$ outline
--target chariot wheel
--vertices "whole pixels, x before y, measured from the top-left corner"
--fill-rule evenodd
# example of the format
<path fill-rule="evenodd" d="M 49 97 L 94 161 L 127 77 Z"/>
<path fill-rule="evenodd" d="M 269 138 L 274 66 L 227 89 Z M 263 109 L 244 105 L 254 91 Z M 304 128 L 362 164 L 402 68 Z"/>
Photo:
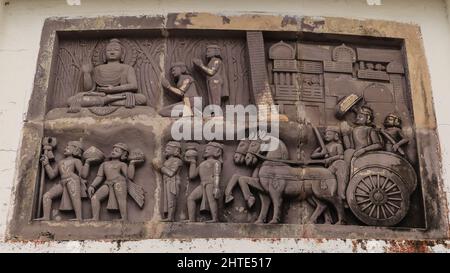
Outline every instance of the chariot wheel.
<path fill-rule="evenodd" d="M 378 167 L 372 167 L 360 171 L 352 176 L 346 191 L 348 205 L 355 216 L 365 224 L 373 226 L 393 226 L 399 223 L 405 216 L 409 209 L 409 197 L 410 193 L 407 187 L 398 175 L 386 169 Z"/>

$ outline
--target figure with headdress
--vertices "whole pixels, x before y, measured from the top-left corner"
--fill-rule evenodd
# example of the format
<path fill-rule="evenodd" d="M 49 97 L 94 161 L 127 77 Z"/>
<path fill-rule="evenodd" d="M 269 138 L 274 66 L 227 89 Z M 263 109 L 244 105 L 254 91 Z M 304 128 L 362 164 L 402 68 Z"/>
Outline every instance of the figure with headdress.
<path fill-rule="evenodd" d="M 81 141 L 69 141 L 64 150 L 64 158 L 57 162 L 56 166 L 52 167 L 49 162 L 49 158 L 44 154 L 40 160 L 42 165 L 44 166 L 45 172 L 51 180 L 60 175 L 60 182 L 52 187 L 50 190 L 43 195 L 43 217 L 36 220 L 50 220 L 50 216 L 53 200 L 61 196 L 61 200 L 59 210 L 64 211 L 74 211 L 76 218 L 72 220 L 82 221 L 82 197 L 87 197 L 85 184 L 89 171 L 90 163 L 90 159 L 86 159 L 84 166 L 81 160 L 83 152 Z"/>
<path fill-rule="evenodd" d="M 196 157 L 193 156 L 185 157 L 185 161 L 190 162 L 189 174 L 189 178 L 193 179 L 198 176 L 200 179 L 200 185 L 193 190 L 188 197 L 188 210 L 189 222 L 196 222 L 196 202 L 201 199 L 200 211 L 210 211 L 212 219 L 208 222 L 219 222 L 218 211 L 218 200 L 220 196 L 220 188 L 219 190 L 220 177 L 222 169 L 222 161 L 223 145 L 217 142 L 210 142 L 206 145 L 203 157 L 206 159 L 197 166 Z"/>
<path fill-rule="evenodd" d="M 207 65 L 204 65 L 202 61 L 197 58 L 193 59 L 194 65 L 198 67 L 206 76 L 207 80 L 206 80 L 208 92 L 209 104 L 221 106 L 222 104 L 222 100 L 229 96 L 228 83 L 226 73 L 219 46 L 217 45 L 207 45 L 206 56 L 208 63 Z"/>
<path fill-rule="evenodd" d="M 88 194 L 91 199 L 92 213 L 92 220 L 99 220 L 100 214 L 100 206 L 102 201 L 108 197 L 107 210 L 119 210 L 121 216 L 121 220 L 127 220 L 127 193 L 134 199 L 141 208 L 143 204 L 143 189 L 138 185 L 132 182 L 135 175 L 135 165 L 144 161 L 143 155 L 135 156 L 129 160 L 129 164 L 126 163 L 130 153 L 127 145 L 123 143 L 117 143 L 113 145 L 113 149 L 110 155 L 110 160 L 103 162 L 100 166 L 96 177 L 88 189 Z"/>
<path fill-rule="evenodd" d="M 384 129 L 381 130 L 381 134 L 385 139 L 385 150 L 389 152 L 397 153 L 404 156 L 405 152 L 401 147 L 409 143 L 409 139 L 404 136 L 402 129 L 402 121 L 400 117 L 393 113 L 389 113 L 386 117 L 384 121 Z"/>
<path fill-rule="evenodd" d="M 323 146 L 321 141 L 321 146 L 314 150 L 310 157 L 313 159 L 324 159 L 325 165 L 336 177 L 338 184 L 338 191 L 339 197 L 344 201 L 346 197 L 345 191 L 347 186 L 349 173 L 349 169 L 347 165 L 344 160 L 344 148 L 341 141 L 340 136 L 340 132 L 338 128 L 332 126 L 326 127 L 325 133 L 323 139 L 325 143 Z"/>
<path fill-rule="evenodd" d="M 157 159 L 152 162 L 155 169 L 162 174 L 163 186 L 164 214 L 168 214 L 166 218 L 162 219 L 162 221 L 169 222 L 175 221 L 175 214 L 177 202 L 177 198 L 179 194 L 180 181 L 181 181 L 179 173 L 183 164 L 181 157 L 181 143 L 177 141 L 170 141 L 166 144 L 164 152 L 165 160 L 162 165 Z"/>
<path fill-rule="evenodd" d="M 343 135 L 345 147 L 344 157 L 347 163 L 349 163 L 352 157 L 359 157 L 367 152 L 381 150 L 383 147 L 380 135 L 377 129 L 373 123 L 374 117 L 373 110 L 369 107 L 365 105 L 358 107 L 354 106 L 350 108 L 357 115 L 353 126 L 348 125 L 346 121 L 341 122 L 341 131 Z"/>
<path fill-rule="evenodd" d="M 111 39 L 105 49 L 105 63 L 97 66 L 93 68 L 92 64 L 86 64 L 82 65 L 82 70 L 83 92 L 76 94 L 68 99 L 69 108 L 69 112 L 79 112 L 82 107 L 86 107 L 105 106 L 109 105 L 116 106 L 124 106 L 131 109 L 137 105 L 146 105 L 146 96 L 138 93 L 138 85 L 135 71 L 133 67 L 127 64 L 123 63 L 124 59 L 124 49 L 118 39 Z"/>
<path fill-rule="evenodd" d="M 171 117 L 171 111 L 175 106 L 180 105 L 184 105 L 183 116 L 192 116 L 194 112 L 194 98 L 199 97 L 193 77 L 190 75 L 186 65 L 184 62 L 177 62 L 172 65 L 171 70 L 171 74 L 175 82 L 176 86 L 172 86 L 166 78 L 162 78 L 161 82 L 162 86 L 172 94 L 182 99 L 182 101 L 165 107 L 158 112 L 162 116 Z M 201 108 L 197 110 L 201 112 Z"/>

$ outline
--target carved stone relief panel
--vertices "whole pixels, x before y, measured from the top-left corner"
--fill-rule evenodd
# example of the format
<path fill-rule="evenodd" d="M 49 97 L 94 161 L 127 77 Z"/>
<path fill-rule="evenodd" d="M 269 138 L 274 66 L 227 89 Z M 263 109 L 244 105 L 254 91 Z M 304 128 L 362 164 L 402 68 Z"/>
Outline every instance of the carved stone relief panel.
<path fill-rule="evenodd" d="M 431 178 L 422 172 L 431 162 L 423 159 L 432 141 L 416 128 L 417 102 L 408 73 L 404 38 L 363 37 L 361 32 L 353 35 L 319 34 L 303 29 L 287 30 L 210 27 L 190 30 L 185 20 L 171 18 L 166 26 L 159 18 L 141 22 L 146 28 L 137 27 L 126 19 L 110 22 L 114 27 L 119 22 L 123 29 L 97 30 L 99 35 L 92 35 L 92 28 L 68 33 L 66 27 L 77 22 L 58 19 L 47 23 L 48 32 L 43 33 L 44 43 L 53 41 L 52 54 L 41 53 L 40 61 L 51 64 L 44 74 L 38 74 L 34 95 L 45 94 L 40 103 L 33 102 L 25 131 L 25 147 L 36 152 L 34 156 L 24 150 L 17 197 L 20 202 L 14 213 L 21 216 L 11 223 L 10 234 L 16 238 L 115 239 L 218 237 L 298 237 L 309 232 L 315 237 L 428 237 L 432 226 L 439 235 L 439 211 L 431 207 L 436 192 L 438 178 Z M 264 118 L 259 117 L 256 128 L 248 120 L 237 121 L 226 115 L 227 106 L 252 107 L 259 110 L 277 106 L 277 126 L 264 127 Z M 225 127 L 212 138 L 204 131 L 212 125 Z M 277 144 L 268 150 L 268 137 Z M 230 132 L 237 125 L 243 133 Z M 42 85 L 44 77 L 48 77 L 48 85 Z M 207 115 L 208 107 L 218 106 Z"/>

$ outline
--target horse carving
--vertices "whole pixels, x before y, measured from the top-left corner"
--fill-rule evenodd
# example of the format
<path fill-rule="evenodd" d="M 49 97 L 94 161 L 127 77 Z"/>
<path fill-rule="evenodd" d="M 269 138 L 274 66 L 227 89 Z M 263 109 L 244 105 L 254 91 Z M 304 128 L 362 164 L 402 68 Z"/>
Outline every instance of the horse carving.
<path fill-rule="evenodd" d="M 336 210 L 338 219 L 336 224 L 343 224 L 344 220 L 344 211 L 343 202 L 339 197 L 337 193 L 337 182 L 335 176 L 326 168 L 318 166 L 296 167 L 290 165 L 302 165 L 302 162 L 289 161 L 288 151 L 286 145 L 279 139 L 277 149 L 267 152 L 262 152 L 261 149 L 262 140 L 251 140 L 245 139 L 240 142 L 234 156 L 234 160 L 235 164 L 240 165 L 244 164 L 250 167 L 255 167 L 251 177 L 235 174 L 228 183 L 225 192 L 225 202 L 228 203 L 234 199 L 232 192 L 235 186 L 239 185 L 245 199 L 248 207 L 252 207 L 256 200 L 249 188 L 256 189 L 261 200 L 261 210 L 258 218 L 255 223 L 265 223 L 271 203 L 273 203 L 274 212 L 270 224 L 275 224 L 281 222 L 281 209 L 284 196 L 291 196 L 306 201 L 316 207 L 308 222 L 312 223 L 316 223 L 318 218 L 327 208 L 327 204 L 332 204 Z M 327 219 L 330 215 L 325 215 Z"/>

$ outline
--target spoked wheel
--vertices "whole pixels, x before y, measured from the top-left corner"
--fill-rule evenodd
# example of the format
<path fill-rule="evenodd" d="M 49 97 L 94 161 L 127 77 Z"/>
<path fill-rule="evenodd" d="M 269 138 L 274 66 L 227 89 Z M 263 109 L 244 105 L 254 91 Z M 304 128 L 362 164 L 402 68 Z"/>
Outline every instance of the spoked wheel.
<path fill-rule="evenodd" d="M 354 175 L 350 181 L 346 192 L 347 196 L 348 204 L 350 208 L 357 218 L 367 225 L 378 226 L 393 226 L 397 224 L 404 218 L 408 211 L 409 207 L 409 192 L 403 181 L 394 173 L 385 168 L 373 167 L 361 171 Z"/>

